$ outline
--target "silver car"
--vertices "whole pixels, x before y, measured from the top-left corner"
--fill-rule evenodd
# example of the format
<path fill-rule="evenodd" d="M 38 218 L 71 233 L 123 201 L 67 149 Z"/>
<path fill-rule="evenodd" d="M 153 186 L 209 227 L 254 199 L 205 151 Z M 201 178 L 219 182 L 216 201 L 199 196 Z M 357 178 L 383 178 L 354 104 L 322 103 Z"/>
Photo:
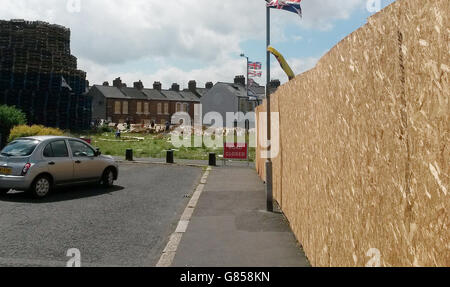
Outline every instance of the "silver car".
<path fill-rule="evenodd" d="M 111 187 L 117 179 L 119 170 L 118 165 L 111 156 L 102 156 L 100 152 L 85 141 L 75 138 L 51 136 L 38 136 L 17 139 L 7 145 L 0 153 L 0 193 L 7 193 L 10 189 L 30 191 L 33 196 L 37 198 L 42 198 L 48 195 L 54 187 L 73 184 L 84 183 L 97 182 L 106 187 Z"/>

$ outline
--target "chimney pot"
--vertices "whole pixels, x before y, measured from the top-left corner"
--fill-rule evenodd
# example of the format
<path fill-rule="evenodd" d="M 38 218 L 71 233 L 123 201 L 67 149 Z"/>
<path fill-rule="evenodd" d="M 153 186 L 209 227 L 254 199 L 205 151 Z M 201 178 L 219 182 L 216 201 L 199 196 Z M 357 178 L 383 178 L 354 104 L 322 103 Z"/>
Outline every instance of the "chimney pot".
<path fill-rule="evenodd" d="M 122 88 L 123 86 L 122 81 L 120 77 L 116 78 L 113 82 L 113 86 L 118 88 Z"/>
<path fill-rule="evenodd" d="M 281 84 L 279 80 L 275 79 L 276 80 L 271 80 L 269 84 L 269 93 L 271 94 L 276 92 L 278 88 Z"/>
<path fill-rule="evenodd" d="M 142 90 L 144 89 L 144 86 L 141 80 L 137 81 L 139 82 L 134 82 L 133 86 L 134 86 L 135 89 Z"/>
<path fill-rule="evenodd" d="M 195 80 L 191 80 L 190 82 L 189 80 L 188 86 L 189 90 L 194 93 L 195 93 L 197 89 L 196 82 Z"/>
<path fill-rule="evenodd" d="M 237 76 L 236 76 L 234 80 L 235 85 L 236 84 L 239 84 L 244 86 L 246 85 L 246 81 L 245 76 L 241 75 Z"/>
<path fill-rule="evenodd" d="M 208 89 L 212 89 L 213 87 L 213 83 L 212 82 L 208 82 L 205 84 L 205 88 Z"/>
<path fill-rule="evenodd" d="M 173 91 L 179 92 L 180 91 L 180 87 L 177 83 L 173 83 L 171 89 Z"/>
<path fill-rule="evenodd" d="M 103 86 L 109 86 L 109 82 L 107 81 L 106 80 L 103 84 Z"/>
<path fill-rule="evenodd" d="M 275 80 L 271 80 L 270 83 L 270 88 L 277 89 L 281 84 L 280 80 L 276 79 Z"/>
<path fill-rule="evenodd" d="M 119 76 L 118 78 L 116 78 L 113 82 L 113 86 L 117 88 L 121 88 L 123 87 L 122 80 L 122 78 L 121 80 Z"/>
<path fill-rule="evenodd" d="M 155 81 L 153 85 L 153 88 L 156 90 L 160 91 L 162 90 L 162 86 L 161 82 L 159 82 Z"/>

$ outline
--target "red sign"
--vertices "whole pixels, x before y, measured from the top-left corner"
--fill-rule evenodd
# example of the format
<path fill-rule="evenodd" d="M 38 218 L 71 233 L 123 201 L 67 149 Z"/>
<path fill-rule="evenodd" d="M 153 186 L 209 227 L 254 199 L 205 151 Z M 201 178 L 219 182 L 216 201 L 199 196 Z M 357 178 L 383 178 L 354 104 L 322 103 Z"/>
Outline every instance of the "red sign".
<path fill-rule="evenodd" d="M 247 159 L 248 151 L 247 144 L 230 143 L 226 143 L 224 147 L 224 158 L 227 159 L 238 159 L 245 160 Z"/>

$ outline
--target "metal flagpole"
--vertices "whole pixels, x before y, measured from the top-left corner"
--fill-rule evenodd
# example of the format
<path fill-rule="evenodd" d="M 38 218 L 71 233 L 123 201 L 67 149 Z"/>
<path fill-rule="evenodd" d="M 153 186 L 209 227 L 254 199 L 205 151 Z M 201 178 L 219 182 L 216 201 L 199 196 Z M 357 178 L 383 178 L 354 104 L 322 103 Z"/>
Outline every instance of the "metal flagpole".
<path fill-rule="evenodd" d="M 246 99 L 248 102 L 249 98 L 249 58 L 250 57 L 246 56 L 247 64 L 247 78 L 246 93 L 247 99 Z"/>
<path fill-rule="evenodd" d="M 249 100 L 249 57 L 243 53 L 239 56 L 247 58 L 246 59 L 247 68 L 246 66 L 247 75 L 246 92 L 246 96 L 245 100 L 246 100 L 248 104 Z M 248 135 L 247 124 L 245 120 L 245 124 L 245 143 L 247 146 L 247 159 L 248 165 L 250 165 L 249 158 L 249 141 L 247 144 L 247 133 Z M 240 102 L 239 104 L 239 111 L 240 109 Z M 248 108 L 248 105 L 247 106 Z"/>
<path fill-rule="evenodd" d="M 249 80 L 249 58 L 250 57 L 246 56 L 247 64 L 247 84 L 246 88 L 247 96 L 248 97 Z"/>
<path fill-rule="evenodd" d="M 267 120 L 267 134 L 268 146 L 267 151 L 266 174 L 266 185 L 267 207 L 267 212 L 273 212 L 273 190 L 272 171 L 271 148 L 271 120 L 270 97 L 270 52 L 267 50 L 270 45 L 270 7 L 266 7 L 266 30 L 267 44 L 266 51 L 267 79 L 266 88 Z"/>
<path fill-rule="evenodd" d="M 247 61 L 247 83 L 246 90 L 247 98 L 246 98 L 248 104 L 250 101 L 249 96 L 249 58 L 248 56 L 246 57 Z M 247 134 L 248 136 L 247 129 L 247 125 L 246 121 L 244 121 L 245 129 L 245 142 L 247 146 L 247 160 L 248 166 L 250 165 L 249 158 L 249 143 L 247 143 Z M 248 107 L 249 106 L 247 103 L 247 107 Z M 248 112 L 248 108 L 247 108 L 247 112 Z M 250 138 L 249 139 L 250 141 Z"/>

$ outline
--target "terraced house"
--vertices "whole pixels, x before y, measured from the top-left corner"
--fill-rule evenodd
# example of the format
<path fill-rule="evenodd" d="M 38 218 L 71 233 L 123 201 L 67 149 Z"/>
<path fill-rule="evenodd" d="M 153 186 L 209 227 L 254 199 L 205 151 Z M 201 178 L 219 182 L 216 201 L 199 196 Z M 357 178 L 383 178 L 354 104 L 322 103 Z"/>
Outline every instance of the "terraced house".
<path fill-rule="evenodd" d="M 194 104 L 200 104 L 200 99 L 213 87 L 213 83 L 207 83 L 205 88 L 198 88 L 195 81 L 190 81 L 188 85 L 188 89 L 180 90 L 180 86 L 174 82 L 169 90 L 163 90 L 161 82 L 154 82 L 152 89 L 146 89 L 141 81 L 135 82 L 133 87 L 128 87 L 118 78 L 113 81 L 113 87 L 107 81 L 102 85 L 95 85 L 90 88 L 89 95 L 92 96 L 92 121 L 106 120 L 115 123 L 124 123 L 128 122 L 132 124 L 164 124 L 172 119 L 172 115 L 178 112 L 188 112 L 192 119 L 194 116 Z"/>

